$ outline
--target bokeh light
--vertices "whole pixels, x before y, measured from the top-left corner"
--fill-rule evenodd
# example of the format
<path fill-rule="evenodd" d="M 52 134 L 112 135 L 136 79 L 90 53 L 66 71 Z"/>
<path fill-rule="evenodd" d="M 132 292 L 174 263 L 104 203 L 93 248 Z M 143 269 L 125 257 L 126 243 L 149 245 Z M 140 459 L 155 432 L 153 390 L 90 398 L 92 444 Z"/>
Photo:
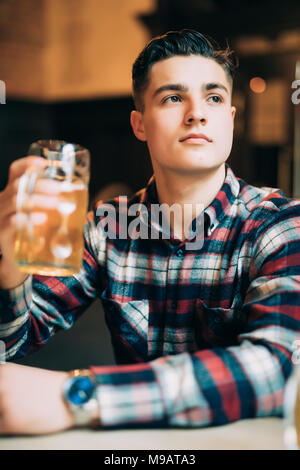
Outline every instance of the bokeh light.
<path fill-rule="evenodd" d="M 255 77 L 250 80 L 250 89 L 255 93 L 263 93 L 266 89 L 266 81 L 260 77 Z"/>

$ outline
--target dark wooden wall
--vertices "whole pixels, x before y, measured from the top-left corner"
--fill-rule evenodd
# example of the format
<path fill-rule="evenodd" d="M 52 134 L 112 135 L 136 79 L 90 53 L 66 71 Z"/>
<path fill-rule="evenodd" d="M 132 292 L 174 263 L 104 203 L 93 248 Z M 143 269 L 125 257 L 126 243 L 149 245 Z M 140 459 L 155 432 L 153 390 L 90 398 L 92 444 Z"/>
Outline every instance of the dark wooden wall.
<path fill-rule="evenodd" d="M 8 169 L 11 162 L 15 159 L 26 155 L 30 143 L 39 139 L 56 138 L 78 143 L 88 148 L 91 153 L 91 169 L 90 192 L 91 198 L 101 188 L 108 183 L 117 181 L 126 183 L 135 191 L 144 186 L 152 173 L 151 165 L 146 145 L 136 139 L 132 131 L 129 120 L 133 100 L 126 98 L 107 99 L 49 104 L 44 104 L 7 100 L 7 104 L 0 106 L 0 190 L 4 188 L 7 181 Z"/>

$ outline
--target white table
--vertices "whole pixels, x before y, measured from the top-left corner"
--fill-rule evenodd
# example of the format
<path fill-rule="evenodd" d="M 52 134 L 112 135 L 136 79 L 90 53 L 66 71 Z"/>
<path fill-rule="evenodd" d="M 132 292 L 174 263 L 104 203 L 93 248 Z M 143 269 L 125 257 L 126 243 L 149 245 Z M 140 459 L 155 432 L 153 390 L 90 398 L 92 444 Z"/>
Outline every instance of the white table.
<path fill-rule="evenodd" d="M 243 420 L 223 426 L 194 429 L 155 429 L 117 430 L 103 431 L 99 430 L 93 431 L 85 429 L 76 429 L 66 432 L 43 436 L 29 437 L 25 436 L 0 437 L 0 450 L 133 450 L 178 450 L 284 450 L 283 431 L 284 431 L 283 420 L 279 418 L 264 418 L 260 419 Z"/>

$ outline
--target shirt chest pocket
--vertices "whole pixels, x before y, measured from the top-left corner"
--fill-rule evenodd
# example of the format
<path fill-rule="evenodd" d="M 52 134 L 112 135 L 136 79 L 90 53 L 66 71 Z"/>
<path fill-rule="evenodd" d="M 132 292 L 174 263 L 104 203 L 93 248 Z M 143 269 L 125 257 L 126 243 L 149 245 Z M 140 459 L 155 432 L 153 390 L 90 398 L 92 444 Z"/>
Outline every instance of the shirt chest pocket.
<path fill-rule="evenodd" d="M 143 361 L 147 359 L 147 349 L 149 308 L 149 304 L 147 300 L 134 300 L 127 302 L 118 302 L 103 295 L 101 299 L 105 313 L 105 317 L 107 325 L 110 331 L 112 342 L 117 362 L 120 363 L 128 363 L 134 361 Z"/>
<path fill-rule="evenodd" d="M 208 307 L 202 300 L 196 299 L 194 323 L 195 327 L 195 341 L 198 348 L 203 349 L 213 347 L 223 347 L 238 344 L 237 335 L 244 331 L 247 321 L 246 316 L 241 307 L 223 308 L 218 307 L 214 308 Z"/>

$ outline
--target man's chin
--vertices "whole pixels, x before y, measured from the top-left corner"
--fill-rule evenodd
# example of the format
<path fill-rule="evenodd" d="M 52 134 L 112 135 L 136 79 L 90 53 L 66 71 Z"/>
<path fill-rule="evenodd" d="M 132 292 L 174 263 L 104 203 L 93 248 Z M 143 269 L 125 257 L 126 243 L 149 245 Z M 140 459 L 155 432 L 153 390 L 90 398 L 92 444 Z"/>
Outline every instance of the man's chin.
<path fill-rule="evenodd" d="M 198 162 L 194 164 L 191 164 L 190 162 L 183 165 L 182 164 L 172 168 L 172 171 L 182 175 L 189 175 L 193 176 L 206 174 L 211 173 L 213 173 L 220 170 L 221 167 L 224 167 L 225 163 L 225 161 L 217 162 L 206 162 L 202 161 L 204 162 Z"/>

